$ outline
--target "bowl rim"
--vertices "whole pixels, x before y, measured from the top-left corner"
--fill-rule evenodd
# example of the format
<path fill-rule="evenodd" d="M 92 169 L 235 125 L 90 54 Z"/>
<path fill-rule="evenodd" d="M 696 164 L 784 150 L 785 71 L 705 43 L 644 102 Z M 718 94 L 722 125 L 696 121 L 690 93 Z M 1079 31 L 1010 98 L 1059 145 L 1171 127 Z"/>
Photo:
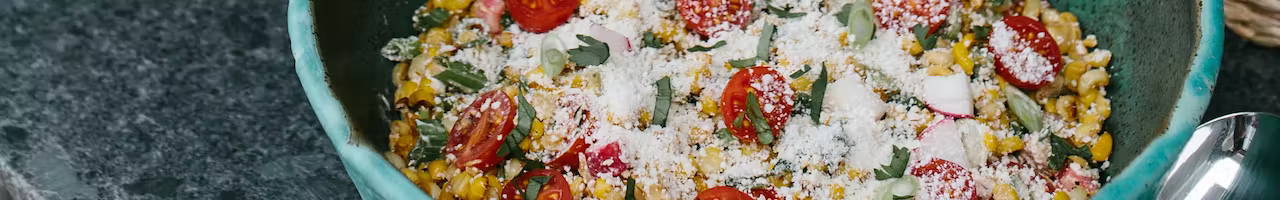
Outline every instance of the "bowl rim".
<path fill-rule="evenodd" d="M 385 160 L 382 153 L 374 152 L 371 148 L 347 141 L 353 129 L 345 111 L 330 88 L 318 51 L 313 22 L 311 0 L 290 0 L 288 7 L 288 31 L 297 74 L 310 104 L 352 181 L 363 199 L 432 199 Z M 1102 199 L 1140 199 L 1153 196 L 1164 173 L 1150 173 L 1154 171 L 1167 171 L 1199 122 L 1208 105 L 1217 76 L 1221 58 L 1224 26 L 1223 19 L 1222 0 L 1199 0 L 1199 38 L 1194 56 L 1174 109 L 1167 131 L 1156 139 L 1118 175 L 1113 177 L 1093 198 Z"/>

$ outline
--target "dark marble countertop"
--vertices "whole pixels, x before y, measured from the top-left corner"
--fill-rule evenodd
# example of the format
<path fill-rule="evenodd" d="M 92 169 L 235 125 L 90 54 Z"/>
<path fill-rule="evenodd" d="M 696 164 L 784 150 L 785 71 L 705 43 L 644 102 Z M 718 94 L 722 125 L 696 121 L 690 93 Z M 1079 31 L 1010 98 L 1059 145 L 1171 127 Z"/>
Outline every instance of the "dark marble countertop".
<path fill-rule="evenodd" d="M 354 199 L 359 197 L 315 118 L 295 76 L 287 37 L 285 0 L 199 0 L 177 1 L 137 0 L 97 1 L 52 0 L 0 0 L 0 199 L 34 195 L 56 199 Z M 1237 111 L 1280 111 L 1275 86 L 1280 85 L 1280 50 L 1257 47 L 1231 34 L 1226 40 L 1223 67 L 1206 119 Z"/>

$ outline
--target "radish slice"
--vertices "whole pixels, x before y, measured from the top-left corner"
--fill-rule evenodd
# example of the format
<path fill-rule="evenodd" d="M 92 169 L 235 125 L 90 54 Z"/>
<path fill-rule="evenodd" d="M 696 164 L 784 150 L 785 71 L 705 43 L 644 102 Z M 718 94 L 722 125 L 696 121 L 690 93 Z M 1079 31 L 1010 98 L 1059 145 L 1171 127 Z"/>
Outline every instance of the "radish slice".
<path fill-rule="evenodd" d="M 609 47 L 611 52 L 617 52 L 619 53 L 632 51 L 632 47 L 628 38 L 624 36 L 619 33 L 609 29 L 603 26 L 596 24 L 591 27 L 589 31 L 592 37 L 603 42 L 607 43 Z"/>
<path fill-rule="evenodd" d="M 482 19 L 487 32 L 491 34 L 496 34 L 501 32 L 505 27 L 501 27 L 501 22 L 502 16 L 505 11 L 505 3 L 501 0 L 480 0 L 473 4 L 470 12 Z"/>
<path fill-rule="evenodd" d="M 929 158 L 937 158 L 960 164 L 967 168 L 969 164 L 963 145 L 959 128 L 953 120 L 948 118 L 935 123 L 929 126 L 919 137 L 921 146 L 915 150 L 918 156 L 912 156 L 924 160 L 929 160 Z"/>
<path fill-rule="evenodd" d="M 923 88 L 924 92 L 924 100 L 928 107 L 932 110 L 947 116 L 961 118 L 973 117 L 973 106 L 972 97 L 969 86 L 968 77 L 960 73 L 947 76 L 929 76 L 924 79 L 924 84 Z"/>
<path fill-rule="evenodd" d="M 620 146 L 617 141 L 603 145 L 594 146 L 587 151 L 586 158 L 588 162 L 588 169 L 592 174 L 599 175 L 620 176 L 628 167 L 628 165 L 622 161 Z"/>

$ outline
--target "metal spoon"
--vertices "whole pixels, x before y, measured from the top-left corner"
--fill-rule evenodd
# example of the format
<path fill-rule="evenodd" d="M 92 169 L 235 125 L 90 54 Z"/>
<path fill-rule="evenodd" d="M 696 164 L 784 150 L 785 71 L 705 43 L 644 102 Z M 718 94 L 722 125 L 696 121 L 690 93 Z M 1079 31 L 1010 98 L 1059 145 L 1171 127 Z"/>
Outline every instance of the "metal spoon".
<path fill-rule="evenodd" d="M 1216 119 L 1199 126 L 1184 147 L 1173 165 L 1165 175 L 1157 199 L 1257 199 L 1280 194 L 1280 188 L 1275 185 L 1280 179 L 1278 168 L 1280 154 L 1276 154 L 1280 148 L 1267 143 L 1280 138 L 1280 116 L 1267 113 L 1233 113 Z"/>

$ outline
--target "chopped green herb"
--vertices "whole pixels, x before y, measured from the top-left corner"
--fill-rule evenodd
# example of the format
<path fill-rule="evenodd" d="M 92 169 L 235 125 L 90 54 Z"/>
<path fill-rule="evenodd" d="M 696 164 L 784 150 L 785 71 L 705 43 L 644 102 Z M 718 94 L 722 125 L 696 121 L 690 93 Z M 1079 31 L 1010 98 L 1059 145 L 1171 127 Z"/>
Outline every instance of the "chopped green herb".
<path fill-rule="evenodd" d="M 1048 165 L 1051 169 L 1058 170 L 1063 168 L 1069 156 L 1075 155 L 1087 160 L 1091 159 L 1092 154 L 1089 150 L 1089 146 L 1076 147 L 1064 138 L 1051 135 L 1049 135 L 1052 155 L 1049 158 Z"/>
<path fill-rule="evenodd" d="M 515 23 L 511 16 L 509 12 L 505 12 L 502 17 L 500 21 L 500 25 L 503 27 L 509 27 Z"/>
<path fill-rule="evenodd" d="M 973 27 L 972 30 L 975 36 L 975 40 L 986 40 L 989 36 L 991 29 L 991 27 L 985 26 L 976 26 L 978 27 Z"/>
<path fill-rule="evenodd" d="M 851 13 L 854 5 L 853 3 L 846 3 L 841 7 L 841 11 L 840 11 L 835 14 L 834 15 L 835 19 L 839 22 L 844 26 L 848 26 L 849 25 L 849 21 L 848 21 L 850 13 Z"/>
<path fill-rule="evenodd" d="M 782 9 L 782 8 L 775 7 L 770 5 L 771 6 L 767 6 L 767 9 L 769 13 L 776 15 L 780 18 L 793 18 L 805 16 L 807 13 L 802 12 L 798 12 L 794 13 L 790 12 L 791 8 Z"/>
<path fill-rule="evenodd" d="M 459 62 L 442 62 L 442 64 L 446 66 L 445 70 L 435 75 L 434 77 L 439 80 L 443 81 L 451 86 L 462 89 L 462 91 L 470 93 L 470 92 L 474 92 L 485 87 L 485 84 L 489 81 L 482 74 L 471 71 L 471 66 L 467 64 Z"/>
<path fill-rule="evenodd" d="M 524 94 L 516 95 L 518 103 L 516 119 L 516 126 L 506 137 L 503 143 L 499 148 L 497 153 L 499 157 L 508 157 L 514 155 L 520 155 L 519 143 L 526 139 L 531 132 L 531 126 L 536 115 L 536 111 L 528 102 L 524 97 Z"/>
<path fill-rule="evenodd" d="M 665 45 L 657 38 L 656 38 L 653 32 L 645 32 L 642 38 L 643 46 L 641 47 L 657 48 L 661 48 Z"/>
<path fill-rule="evenodd" d="M 793 109 L 792 116 L 801 114 L 808 113 L 809 109 L 809 105 L 812 100 L 810 94 L 806 93 L 796 93 L 793 100 L 796 104 Z"/>
<path fill-rule="evenodd" d="M 544 169 L 545 167 L 545 163 L 535 160 L 521 158 L 519 159 L 525 163 L 525 164 L 523 168 L 525 170 Z M 498 173 L 501 174 L 503 173 Z"/>
<path fill-rule="evenodd" d="M 727 128 L 723 128 L 716 131 L 715 134 L 718 138 L 722 140 L 726 143 L 729 143 L 736 139 L 735 137 L 731 135 L 731 134 Z M 742 117 L 739 117 L 739 123 L 741 118 Z"/>
<path fill-rule="evenodd" d="M 907 164 L 911 154 L 909 150 L 903 147 L 893 146 L 893 153 L 891 161 L 888 165 L 882 165 L 881 169 L 874 169 L 875 178 L 878 180 L 884 180 L 892 178 L 899 178 L 903 176 L 907 167 Z"/>
<path fill-rule="evenodd" d="M 409 165 L 414 166 L 421 165 L 440 158 L 442 156 L 441 151 L 447 140 L 447 132 L 440 120 L 427 120 L 425 121 L 417 120 L 417 127 L 419 135 L 418 143 L 414 147 L 408 154 Z"/>
<path fill-rule="evenodd" d="M 662 126 L 666 126 L 666 120 L 672 101 L 672 94 L 671 81 L 670 77 L 664 77 L 655 83 L 657 88 L 657 91 L 655 103 L 654 114 L 652 119 L 652 123 Z"/>
<path fill-rule="evenodd" d="M 929 27 L 921 25 L 922 24 L 918 24 L 912 28 L 914 34 L 917 40 L 921 45 L 924 50 L 929 50 L 934 48 L 937 44 L 938 36 L 935 34 L 929 34 Z"/>
<path fill-rule="evenodd" d="M 695 46 L 688 49 L 686 50 L 689 52 L 696 52 L 709 51 L 709 50 L 721 47 L 727 44 L 727 42 L 722 40 L 708 47 L 702 46 Z"/>
<path fill-rule="evenodd" d="M 748 91 L 747 104 L 747 115 L 751 123 L 757 134 L 759 143 L 767 145 L 771 144 L 774 139 L 771 128 L 768 123 L 763 113 L 761 104 L 758 102 L 756 94 Z"/>
<path fill-rule="evenodd" d="M 771 56 L 771 44 L 772 38 L 777 28 L 774 25 L 766 23 L 761 36 L 759 39 L 759 42 L 757 46 L 757 59 L 761 61 L 769 61 Z"/>
<path fill-rule="evenodd" d="M 393 61 L 406 61 L 412 59 L 421 53 L 420 43 L 416 35 L 404 38 L 395 38 L 390 40 L 380 51 L 383 57 Z"/>
<path fill-rule="evenodd" d="M 603 64 L 609 58 L 610 54 L 608 44 L 595 39 L 589 36 L 583 35 L 577 35 L 577 38 L 587 44 L 567 51 L 570 56 L 569 60 L 582 66 L 596 65 Z"/>
<path fill-rule="evenodd" d="M 789 75 L 790 78 L 794 79 L 798 78 L 802 76 L 806 73 L 811 70 L 811 67 L 809 65 L 805 65 L 803 69 L 796 71 Z"/>
<path fill-rule="evenodd" d="M 820 75 L 812 84 L 811 88 L 810 95 L 811 100 L 809 104 L 810 114 L 811 119 L 813 120 L 815 124 L 821 124 L 820 118 L 822 110 L 823 103 L 825 92 L 828 83 L 828 73 L 825 67 L 821 67 Z"/>
<path fill-rule="evenodd" d="M 477 38 L 462 45 L 462 47 L 466 48 L 473 47 L 482 46 L 480 45 L 488 44 L 490 41 L 488 39 L 484 38 Z"/>
<path fill-rule="evenodd" d="M 441 26 L 447 21 L 450 16 L 446 10 L 442 8 L 435 8 L 428 11 L 423 12 L 419 12 L 415 15 L 413 17 L 414 24 L 413 25 L 414 28 L 421 32 L 427 32 L 429 29 Z"/>
<path fill-rule="evenodd" d="M 625 195 L 624 200 L 636 200 L 635 181 L 633 178 L 628 178 L 626 182 L 626 184 Z"/>
<path fill-rule="evenodd" d="M 550 176 L 536 176 L 530 178 L 526 187 L 524 195 L 524 199 L 537 199 L 538 195 L 544 184 L 545 184 L 550 180 Z"/>
<path fill-rule="evenodd" d="M 745 68 L 755 66 L 757 59 L 757 58 L 752 57 L 754 58 L 747 58 L 729 61 L 729 64 L 734 68 Z"/>
<path fill-rule="evenodd" d="M 914 199 L 914 195 L 909 195 L 903 196 L 893 195 L 893 200 L 905 200 Z"/>

